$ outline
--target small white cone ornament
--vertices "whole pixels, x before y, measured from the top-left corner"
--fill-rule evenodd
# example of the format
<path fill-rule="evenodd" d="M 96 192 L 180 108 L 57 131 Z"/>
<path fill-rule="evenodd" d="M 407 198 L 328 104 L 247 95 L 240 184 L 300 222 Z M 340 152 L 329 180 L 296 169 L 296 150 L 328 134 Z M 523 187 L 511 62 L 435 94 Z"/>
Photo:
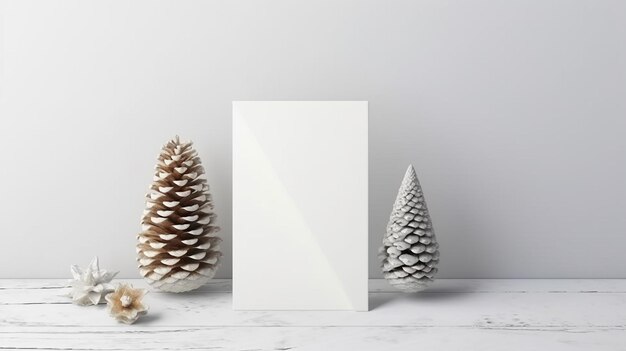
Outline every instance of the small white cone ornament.
<path fill-rule="evenodd" d="M 191 142 L 181 143 L 178 136 L 164 145 L 155 168 L 154 181 L 146 198 L 146 207 L 142 221 L 142 231 L 138 236 L 137 252 L 140 274 L 154 287 L 166 292 L 183 292 L 196 289 L 208 282 L 214 275 L 218 267 L 221 254 L 219 247 L 221 240 L 216 233 L 220 230 L 215 224 L 216 216 L 213 211 L 213 204 L 200 159 Z"/>
<path fill-rule="evenodd" d="M 77 265 L 71 265 L 71 272 L 74 278 L 69 282 L 71 289 L 70 296 L 74 304 L 85 306 L 90 305 L 96 305 L 105 302 L 105 296 L 114 290 L 114 286 L 110 282 L 118 272 L 109 272 L 99 269 L 99 262 L 96 256 L 91 262 L 87 269 L 83 270 Z"/>
<path fill-rule="evenodd" d="M 379 251 L 379 256 L 382 261 L 382 267 L 384 278 L 394 287 L 405 292 L 417 292 L 423 290 L 432 282 L 437 271 L 439 256 L 438 246 L 431 221 L 421 187 L 414 169 L 411 164 L 407 170 L 401 185 L 390 216 L 382 246 Z"/>
<path fill-rule="evenodd" d="M 111 316 L 121 323 L 130 324 L 134 323 L 141 316 L 147 314 L 148 306 L 143 303 L 143 298 L 148 291 L 145 289 L 136 289 L 131 286 L 133 285 L 120 284 L 114 291 L 106 296 L 107 304 Z"/>

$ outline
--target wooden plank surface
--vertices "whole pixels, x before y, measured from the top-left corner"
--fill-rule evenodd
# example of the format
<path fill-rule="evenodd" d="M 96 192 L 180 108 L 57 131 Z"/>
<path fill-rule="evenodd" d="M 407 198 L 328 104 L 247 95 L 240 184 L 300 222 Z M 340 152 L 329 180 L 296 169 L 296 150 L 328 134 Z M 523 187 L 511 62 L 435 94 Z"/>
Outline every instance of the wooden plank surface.
<path fill-rule="evenodd" d="M 199 349 L 238 350 L 406 350 L 427 347 L 437 350 L 519 350 L 538 349 L 561 350 L 626 350 L 626 280 L 441 280 L 425 293 L 407 295 L 395 292 L 379 279 L 370 281 L 370 312 L 332 311 L 233 311 L 230 280 L 217 280 L 197 291 L 180 295 L 152 292 L 146 297 L 151 313 L 132 327 L 118 324 L 108 316 L 105 306 L 83 307 L 72 305 L 66 295 L 65 280 L 0 280 L 0 349 L 87 349 L 91 350 L 154 349 L 192 350 Z M 119 279 L 144 287 L 143 281 Z"/>

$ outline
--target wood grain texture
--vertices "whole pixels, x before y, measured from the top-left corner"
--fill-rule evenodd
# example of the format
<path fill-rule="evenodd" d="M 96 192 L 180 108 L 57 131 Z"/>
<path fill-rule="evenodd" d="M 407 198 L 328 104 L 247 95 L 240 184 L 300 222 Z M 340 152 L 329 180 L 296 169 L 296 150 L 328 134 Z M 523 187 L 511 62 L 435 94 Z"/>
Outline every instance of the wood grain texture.
<path fill-rule="evenodd" d="M 626 280 L 439 280 L 425 292 L 413 295 L 396 293 L 381 280 L 370 280 L 370 312 L 335 311 L 233 311 L 230 280 L 217 280 L 197 291 L 175 295 L 153 291 L 145 297 L 151 313 L 136 324 L 129 326 L 117 324 L 108 314 L 104 306 L 90 307 L 74 306 L 63 294 L 67 291 L 64 280 L 0 280 L 0 349 L 91 350 L 148 350 L 152 349 L 193 350 L 407 350 L 427 347 L 436 350 L 521 350 L 538 349 L 561 350 L 626 350 Z M 141 288 L 147 285 L 142 281 L 126 280 Z"/>

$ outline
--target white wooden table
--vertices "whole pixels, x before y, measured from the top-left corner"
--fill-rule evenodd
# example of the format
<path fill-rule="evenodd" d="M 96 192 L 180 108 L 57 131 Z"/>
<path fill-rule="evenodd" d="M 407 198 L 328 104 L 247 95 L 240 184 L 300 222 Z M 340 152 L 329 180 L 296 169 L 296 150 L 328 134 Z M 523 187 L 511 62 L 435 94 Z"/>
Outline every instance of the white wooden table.
<path fill-rule="evenodd" d="M 150 309 L 148 316 L 131 326 L 121 325 L 110 318 L 104 305 L 96 307 L 73 306 L 65 295 L 64 280 L 0 280 L 0 349 L 83 350 L 289 350 L 386 350 L 595 350 L 626 350 L 626 280 L 440 280 L 427 292 L 407 295 L 395 292 L 378 279 L 370 282 L 370 312 L 316 311 L 232 311 L 231 306 L 230 280 L 217 280 L 198 291 L 180 295 L 152 292 L 146 296 Z M 118 279 L 139 286 L 146 286 L 142 281 Z"/>

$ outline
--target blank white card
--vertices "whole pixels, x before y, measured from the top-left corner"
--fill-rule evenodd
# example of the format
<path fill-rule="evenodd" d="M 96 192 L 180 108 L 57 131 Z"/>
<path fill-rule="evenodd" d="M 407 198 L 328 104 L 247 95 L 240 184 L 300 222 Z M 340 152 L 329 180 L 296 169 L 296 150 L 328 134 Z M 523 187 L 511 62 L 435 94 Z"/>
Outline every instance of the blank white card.
<path fill-rule="evenodd" d="M 368 311 L 368 102 L 354 101 L 312 101 L 300 102 L 258 101 L 233 102 L 233 308 L 243 310 L 347 310 Z"/>

